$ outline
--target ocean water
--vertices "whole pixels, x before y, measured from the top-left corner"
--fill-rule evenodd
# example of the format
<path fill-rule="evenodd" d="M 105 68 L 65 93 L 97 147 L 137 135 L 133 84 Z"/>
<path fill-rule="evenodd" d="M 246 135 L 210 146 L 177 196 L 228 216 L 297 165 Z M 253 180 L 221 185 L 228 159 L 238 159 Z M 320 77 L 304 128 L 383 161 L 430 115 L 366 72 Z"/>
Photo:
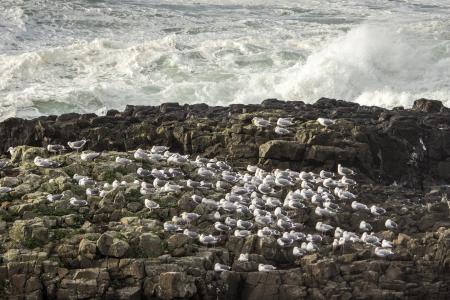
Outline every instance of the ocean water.
<path fill-rule="evenodd" d="M 0 120 L 14 116 L 30 118 L 35 116 L 71 112 L 95 112 L 102 115 L 109 108 L 123 109 L 126 104 L 157 105 L 163 102 L 197 103 L 204 102 L 213 105 L 226 105 L 232 103 L 257 103 L 267 98 L 313 102 L 321 97 L 329 97 L 385 107 L 410 106 L 414 100 L 423 97 L 443 100 L 450 107 L 450 2 L 446 0 L 421 1 L 417 0 L 310 0 L 306 1 L 232 0 L 161 1 L 139 0 L 0 0 Z"/>

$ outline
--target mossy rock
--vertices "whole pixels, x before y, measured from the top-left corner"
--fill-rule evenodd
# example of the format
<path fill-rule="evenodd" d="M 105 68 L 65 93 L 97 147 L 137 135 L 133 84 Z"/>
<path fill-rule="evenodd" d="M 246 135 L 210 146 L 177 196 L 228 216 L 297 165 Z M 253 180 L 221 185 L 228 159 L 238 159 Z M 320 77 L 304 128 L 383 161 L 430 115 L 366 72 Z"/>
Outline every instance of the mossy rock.
<path fill-rule="evenodd" d="M 82 161 L 80 160 L 76 162 L 66 166 L 61 169 L 69 176 L 72 177 L 76 174 L 87 176 L 89 175 L 89 166 L 86 164 L 82 163 Z"/>
<path fill-rule="evenodd" d="M 23 151 L 22 158 L 21 156 L 22 161 L 33 161 L 36 156 L 46 157 L 48 156 L 48 152 L 43 148 L 37 147 L 32 147 Z"/>
<path fill-rule="evenodd" d="M 140 188 L 138 187 L 130 187 L 125 190 L 124 195 L 125 199 L 130 202 L 134 201 L 141 202 L 141 198 L 142 196 L 140 192 Z"/>
<path fill-rule="evenodd" d="M 160 238 L 159 236 L 153 233 L 147 232 L 140 235 L 139 240 L 139 244 L 137 249 L 138 251 L 138 256 L 140 257 L 144 257 L 148 258 L 153 257 L 157 257 L 163 254 L 164 250 L 164 243 Z"/>

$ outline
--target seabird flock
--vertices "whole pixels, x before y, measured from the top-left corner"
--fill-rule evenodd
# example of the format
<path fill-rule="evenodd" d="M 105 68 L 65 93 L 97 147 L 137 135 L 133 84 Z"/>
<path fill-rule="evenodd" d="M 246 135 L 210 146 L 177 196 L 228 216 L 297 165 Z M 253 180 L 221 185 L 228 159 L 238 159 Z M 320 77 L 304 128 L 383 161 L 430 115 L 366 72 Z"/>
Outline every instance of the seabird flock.
<path fill-rule="evenodd" d="M 322 170 L 318 173 L 276 169 L 271 172 L 266 171 L 255 165 L 248 165 L 246 170 L 236 171 L 227 163 L 216 158 L 210 159 L 198 156 L 193 160 L 187 155 L 170 152 L 167 146 L 154 146 L 149 150 L 137 149 L 131 157 L 117 156 L 114 163 L 125 166 L 133 164 L 140 166 L 137 170 L 137 179 L 132 182 L 120 181 L 116 180 L 112 183 L 100 182 L 88 177 L 75 174 L 73 178 L 79 185 L 86 188 L 86 199 L 69 198 L 71 206 L 79 207 L 89 205 L 89 196 L 103 197 L 112 190 L 125 187 L 136 186 L 145 199 L 144 204 L 151 212 L 161 208 L 159 196 L 162 192 L 178 195 L 183 191 L 191 192 L 192 207 L 203 206 L 203 215 L 187 210 L 163 224 L 164 231 L 172 234 L 181 233 L 203 245 L 212 246 L 222 243 L 230 236 L 244 238 L 255 234 L 259 239 L 276 238 L 278 247 L 286 249 L 299 258 L 331 245 L 332 249 L 342 249 L 349 244 L 358 243 L 374 248 L 373 252 L 377 257 L 385 258 L 394 254 L 392 242 L 378 237 L 373 231 L 369 218 L 381 219 L 386 214 L 386 210 L 375 205 L 370 206 L 361 202 L 360 198 L 354 191 L 358 184 L 354 178 L 357 172 L 338 163 L 337 174 L 328 170 Z M 336 216 L 345 211 L 364 212 L 368 220 L 361 220 L 358 233 L 328 223 L 338 222 Z M 298 220 L 302 213 L 314 214 L 322 220 L 316 223 L 314 230 L 303 232 L 304 226 Z M 279 118 L 274 132 L 283 135 L 290 132 L 288 128 L 294 124 L 293 119 Z M 44 168 L 52 168 L 61 167 L 60 163 L 54 160 L 37 156 L 34 160 L 36 166 Z M 82 151 L 79 157 L 84 161 L 92 161 L 100 157 L 101 153 L 90 151 Z M 68 142 L 69 148 L 78 152 L 84 148 L 87 140 Z M 271 121 L 256 117 L 251 122 L 257 127 L 266 128 L 271 126 Z M 68 150 L 64 145 L 48 145 L 48 153 L 57 154 Z M 197 232 L 192 225 L 198 222 L 210 222 L 205 232 Z M 399 227 L 392 219 L 386 218 L 385 223 L 386 230 L 396 231 Z M 49 202 L 62 201 L 64 194 L 49 194 L 47 198 Z M 214 271 L 221 272 L 232 270 L 230 266 L 217 263 L 214 267 Z M 265 272 L 275 270 L 275 266 L 260 263 L 257 270 Z M 326 127 L 333 125 L 335 120 L 320 118 L 316 122 Z M 241 253 L 237 261 L 249 261 L 249 253 Z M 10 193 L 12 188 L 0 187 L 0 193 Z M 158 166 L 163 168 L 143 169 L 144 162 L 148 165 Z M 195 171 L 185 174 L 181 169 L 186 166 Z M 6 166 L 7 162 L 2 160 L 0 164 L 0 170 Z"/>

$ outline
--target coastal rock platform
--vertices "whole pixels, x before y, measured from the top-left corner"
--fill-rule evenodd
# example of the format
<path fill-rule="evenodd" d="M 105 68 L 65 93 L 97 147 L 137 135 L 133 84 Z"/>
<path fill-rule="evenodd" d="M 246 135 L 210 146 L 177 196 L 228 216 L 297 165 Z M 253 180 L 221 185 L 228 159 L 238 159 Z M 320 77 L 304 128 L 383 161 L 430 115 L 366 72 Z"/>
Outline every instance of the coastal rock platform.
<path fill-rule="evenodd" d="M 12 118 L 0 123 L 0 158 L 3 163 L 0 170 L 0 215 L 0 298 L 19 299 L 422 299 L 449 299 L 450 295 L 450 112 L 440 101 L 418 99 L 412 109 L 369 107 L 343 101 L 323 98 L 313 104 L 268 99 L 257 105 L 232 105 L 228 107 L 211 107 L 204 104 L 182 105 L 167 103 L 160 106 L 129 106 L 122 112 L 110 109 L 104 117 L 93 114 L 67 114 L 27 120 Z M 246 173 L 247 165 L 256 165 L 269 173 L 277 169 L 318 173 L 321 169 L 336 172 L 339 163 L 356 171 L 354 178 L 359 184 L 353 189 L 359 202 L 376 205 L 386 210 L 386 217 L 377 217 L 364 212 L 351 212 L 350 203 L 341 202 L 340 213 L 326 221 L 333 226 L 360 233 L 359 225 L 362 220 L 369 220 L 378 237 L 394 242 L 394 255 L 384 258 L 375 255 L 372 247 L 359 243 L 337 249 L 332 246 L 333 234 L 324 234 L 322 247 L 299 257 L 292 255 L 292 249 L 280 247 L 275 237 L 260 238 L 254 232 L 246 237 L 218 234 L 212 225 L 219 219 L 206 207 L 191 200 L 194 193 L 219 201 L 224 196 L 215 190 L 184 189 L 174 192 L 161 192 L 157 189 L 144 196 L 136 183 L 138 167 L 150 170 L 174 167 L 169 161 L 133 161 L 135 149 L 149 149 L 155 145 L 162 145 L 193 160 L 198 155 L 223 161 L 236 172 Z M 163 225 L 186 211 L 198 213 L 200 218 L 186 227 L 201 233 L 220 236 L 216 245 L 206 246 L 180 232 L 168 232 Z M 81 160 L 79 152 L 48 153 L 46 145 L 62 144 L 79 139 L 87 139 L 86 149 L 102 152 L 96 160 Z M 301 224 L 304 234 L 315 233 L 314 224 L 324 219 L 314 214 L 314 206 L 309 203 L 305 209 L 295 212 L 290 218 Z M 259 128 L 252 124 L 253 117 L 262 117 L 275 124 L 278 118 L 293 118 L 294 124 L 285 135 L 275 134 L 273 127 Z M 99 183 L 110 185 L 117 180 L 118 184 L 103 194 L 86 196 L 86 188 L 73 179 L 75 174 L 88 177 Z M 197 166 L 187 163 L 176 163 L 176 169 L 198 181 Z M 41 168 L 32 163 L 36 156 L 53 159 L 58 167 Z M 387 230 L 384 225 L 387 216 L 399 224 L 399 230 Z M 316 122 L 319 117 L 332 118 L 336 124 L 325 127 Z M 258 272 L 258 264 L 270 264 L 278 269 L 268 272 Z M 232 271 L 214 272 L 215 263 L 229 265 Z M 150 210 L 144 203 L 145 197 L 154 200 L 160 207 Z M 71 205 L 69 198 L 87 199 L 87 205 Z M 280 188 L 273 194 L 281 198 L 286 197 L 286 189 Z M 62 200 L 50 201 L 47 195 L 62 194 Z M 133 163 L 118 163 L 117 157 L 130 159 Z M 250 254 L 247 261 L 238 260 L 241 254 Z"/>

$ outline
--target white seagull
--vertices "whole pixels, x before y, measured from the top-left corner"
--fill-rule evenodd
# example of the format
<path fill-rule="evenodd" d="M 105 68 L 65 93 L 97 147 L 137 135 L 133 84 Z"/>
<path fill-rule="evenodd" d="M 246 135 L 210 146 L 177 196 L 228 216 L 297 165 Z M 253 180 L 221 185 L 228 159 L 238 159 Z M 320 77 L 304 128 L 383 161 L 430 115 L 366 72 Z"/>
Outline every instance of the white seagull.
<path fill-rule="evenodd" d="M 332 125 L 336 123 L 336 121 L 328 118 L 323 118 L 321 117 L 317 119 L 317 122 L 321 125 L 327 127 Z"/>

